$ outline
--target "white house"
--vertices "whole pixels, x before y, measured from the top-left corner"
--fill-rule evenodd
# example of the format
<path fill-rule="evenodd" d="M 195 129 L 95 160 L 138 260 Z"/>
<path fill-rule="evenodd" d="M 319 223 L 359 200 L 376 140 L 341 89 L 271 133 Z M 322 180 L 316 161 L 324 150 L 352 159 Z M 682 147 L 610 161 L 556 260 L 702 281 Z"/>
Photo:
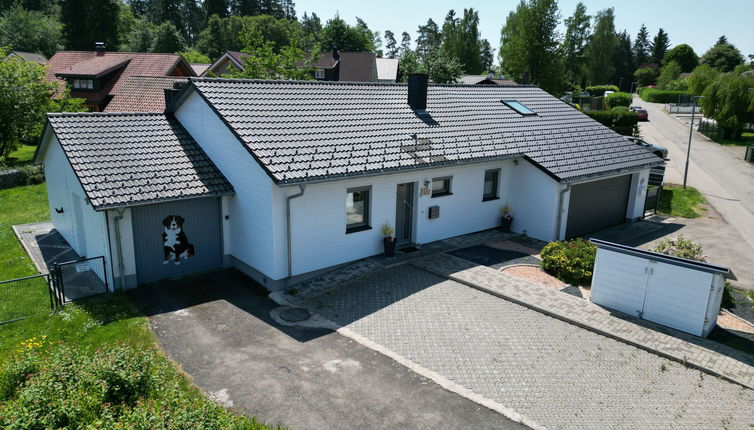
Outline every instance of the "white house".
<path fill-rule="evenodd" d="M 323 269 L 382 253 L 382 224 L 394 225 L 400 245 L 420 244 L 499 226 L 502 206 L 509 206 L 514 217 L 513 230 L 547 241 L 576 236 L 641 217 L 649 168 L 663 161 L 556 98 L 533 86 L 428 85 L 425 75 L 412 75 L 409 84 L 228 80 L 193 77 L 183 90 L 168 93 L 167 112 L 148 114 L 51 114 L 38 160 L 45 163 L 53 223 L 82 256 L 104 255 L 111 267 L 116 286 L 131 287 L 137 284 L 211 268 L 235 266 L 273 291 Z"/>

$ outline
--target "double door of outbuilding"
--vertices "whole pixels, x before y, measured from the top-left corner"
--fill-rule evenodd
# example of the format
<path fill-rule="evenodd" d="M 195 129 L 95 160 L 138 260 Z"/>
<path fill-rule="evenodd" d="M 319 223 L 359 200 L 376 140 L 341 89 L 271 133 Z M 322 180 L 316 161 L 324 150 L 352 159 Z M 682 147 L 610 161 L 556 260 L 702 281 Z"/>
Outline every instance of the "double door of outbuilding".
<path fill-rule="evenodd" d="M 135 207 L 131 209 L 132 217 L 135 262 L 138 283 L 151 282 L 167 278 L 173 278 L 188 274 L 222 267 L 222 233 L 220 199 L 213 197 L 192 199 Z"/>

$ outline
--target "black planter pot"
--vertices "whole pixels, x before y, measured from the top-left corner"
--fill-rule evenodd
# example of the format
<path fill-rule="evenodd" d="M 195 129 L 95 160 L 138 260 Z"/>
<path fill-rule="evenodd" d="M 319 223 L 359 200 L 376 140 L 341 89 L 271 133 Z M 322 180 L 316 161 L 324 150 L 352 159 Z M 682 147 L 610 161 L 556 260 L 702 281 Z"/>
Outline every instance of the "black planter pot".
<path fill-rule="evenodd" d="M 396 244 L 395 238 L 391 238 L 385 237 L 383 240 L 384 252 L 386 257 L 390 258 L 394 257 L 395 254 Z"/>
<path fill-rule="evenodd" d="M 513 220 L 512 218 L 508 218 L 504 216 L 501 219 L 501 227 L 502 231 L 507 233 L 510 232 L 511 227 Z"/>

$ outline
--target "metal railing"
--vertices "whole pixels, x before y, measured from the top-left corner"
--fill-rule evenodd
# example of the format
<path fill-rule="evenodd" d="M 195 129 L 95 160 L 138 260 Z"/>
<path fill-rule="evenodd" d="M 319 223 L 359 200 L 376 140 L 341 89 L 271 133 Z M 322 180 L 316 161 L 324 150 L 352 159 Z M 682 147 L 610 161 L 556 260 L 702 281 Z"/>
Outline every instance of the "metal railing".
<path fill-rule="evenodd" d="M 105 260 L 103 256 L 87 258 L 54 264 L 51 274 L 56 297 L 59 303 L 63 304 L 84 298 L 108 292 L 108 286 Z"/>
<path fill-rule="evenodd" d="M 57 304 L 50 283 L 50 277 L 45 274 L 37 275 L 13 279 L 4 281 L 0 281 L 0 324 L 3 324 L 28 318 L 38 314 L 54 310 Z"/>

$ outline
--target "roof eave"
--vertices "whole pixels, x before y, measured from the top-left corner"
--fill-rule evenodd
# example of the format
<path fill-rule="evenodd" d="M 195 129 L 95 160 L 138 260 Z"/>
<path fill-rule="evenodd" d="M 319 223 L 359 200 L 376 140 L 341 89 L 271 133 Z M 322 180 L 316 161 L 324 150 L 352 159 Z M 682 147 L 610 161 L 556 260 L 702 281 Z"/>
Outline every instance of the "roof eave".
<path fill-rule="evenodd" d="M 228 196 L 229 195 L 235 195 L 235 191 L 233 189 L 228 191 L 200 194 L 180 197 L 176 198 L 167 198 L 144 200 L 136 202 L 117 203 L 111 204 L 92 206 L 94 210 L 100 212 L 115 209 L 120 209 L 136 207 L 169 202 L 181 201 L 204 198 Z"/>

